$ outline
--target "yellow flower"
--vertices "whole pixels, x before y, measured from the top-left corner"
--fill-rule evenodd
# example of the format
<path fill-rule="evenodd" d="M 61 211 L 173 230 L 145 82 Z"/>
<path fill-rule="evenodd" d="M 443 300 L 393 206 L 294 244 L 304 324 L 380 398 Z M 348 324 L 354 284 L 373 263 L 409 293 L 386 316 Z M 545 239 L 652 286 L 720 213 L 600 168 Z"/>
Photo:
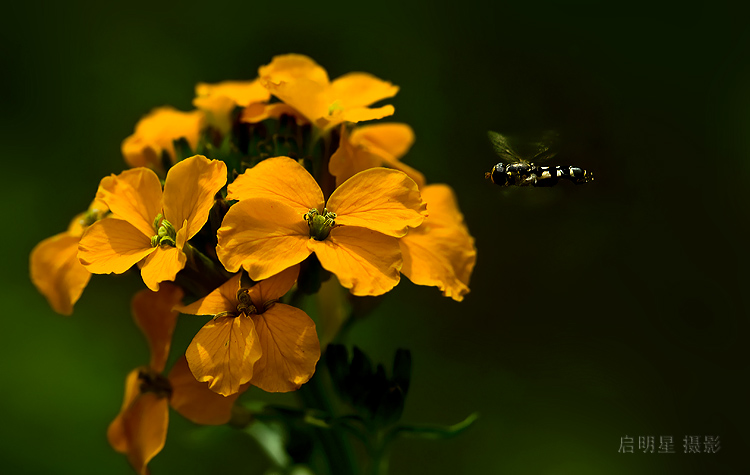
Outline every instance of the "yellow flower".
<path fill-rule="evenodd" d="M 400 247 L 403 257 L 403 265 L 401 272 L 414 283 L 420 285 L 436 286 L 448 297 L 460 302 L 469 290 L 469 280 L 476 261 L 476 250 L 473 237 L 469 233 L 457 204 L 454 194 L 449 186 L 439 184 L 427 186 L 421 189 L 422 197 L 426 201 L 430 214 L 423 224 L 399 240 Z"/>
<path fill-rule="evenodd" d="M 183 249 L 187 241 L 195 235 L 206 222 L 216 194 L 225 184 L 227 174 L 225 163 L 197 155 L 177 163 L 168 172 L 163 191 L 158 177 L 153 171 L 142 167 L 133 169 L 102 179 L 97 196 L 108 205 L 113 217 L 106 218 L 89 227 L 80 240 L 78 258 L 90 273 L 123 273 L 135 264 L 140 262 L 142 278 L 149 289 L 156 291 L 159 287 L 159 282 L 174 280 L 176 275 L 186 265 L 186 256 Z"/>
<path fill-rule="evenodd" d="M 117 451 L 127 455 L 129 462 L 138 473 L 144 475 L 149 473 L 147 466 L 151 459 L 160 452 L 165 443 L 168 425 L 169 405 L 193 422 L 212 425 L 223 424 L 229 421 L 233 404 L 239 394 L 226 398 L 210 391 L 205 383 L 198 382 L 190 372 L 184 357 L 174 365 L 168 377 L 162 375 L 167 360 L 178 313 L 171 309 L 180 302 L 183 294 L 179 287 L 166 284 L 157 292 L 143 290 L 136 294 L 132 301 L 132 313 L 137 324 L 147 338 L 151 354 L 150 364 L 131 371 L 127 377 L 124 399 L 120 412 L 110 425 L 107 434 L 110 445 Z"/>
<path fill-rule="evenodd" d="M 385 166 L 402 171 L 415 181 L 420 188 L 424 186 L 425 182 L 424 175 L 415 169 L 402 163 L 399 159 L 406 154 L 414 141 L 414 132 L 407 124 L 397 123 L 384 123 L 371 125 L 355 128 L 351 134 L 343 126 L 339 146 L 328 162 L 330 174 L 336 177 L 336 187 L 358 172 L 371 168 Z"/>
<path fill-rule="evenodd" d="M 297 162 L 287 157 L 275 157 L 263 161 L 237 178 L 228 188 L 228 199 L 241 200 L 231 207 L 218 231 L 217 254 L 224 267 L 232 273 L 244 268 L 253 280 L 265 279 L 301 262 L 314 252 L 323 267 L 337 276 L 342 286 L 349 288 L 354 295 L 381 295 L 398 284 L 402 262 L 397 238 L 405 235 L 409 227 L 417 227 L 424 219 L 424 205 L 415 182 L 401 172 L 379 167 L 359 173 L 336 189 L 326 203 L 322 192 L 312 176 Z"/>
<path fill-rule="evenodd" d="M 107 205 L 100 200 L 95 199 L 91 204 L 87 212 L 77 215 L 70 223 L 67 231 L 43 240 L 35 246 L 30 255 L 30 275 L 32 281 L 39 291 L 43 294 L 55 312 L 65 315 L 70 315 L 76 302 L 89 282 L 91 274 L 79 261 L 77 257 L 79 241 L 85 229 L 94 222 L 102 218 L 108 211 Z"/>
<path fill-rule="evenodd" d="M 225 396 L 236 393 L 246 382 L 270 392 L 284 392 L 296 390 L 311 378 L 320 355 L 320 347 L 314 323 L 304 311 L 276 301 L 293 287 L 299 272 L 299 266 L 294 266 L 249 288 L 241 288 L 241 275 L 237 275 L 202 299 L 186 307 L 176 307 L 182 313 L 214 316 L 197 334 L 188 348 L 186 358 L 196 380 L 208 382 L 210 389 Z"/>
<path fill-rule="evenodd" d="M 236 106 L 247 108 L 252 106 L 255 111 L 259 106 L 262 110 L 264 105 L 270 98 L 270 94 L 257 79 L 252 81 L 226 81 L 214 84 L 200 83 L 195 87 L 196 97 L 193 101 L 193 105 L 206 113 L 209 123 L 223 133 L 228 133 L 231 129 L 231 114 Z"/>
<path fill-rule="evenodd" d="M 203 111 L 182 112 L 167 105 L 153 110 L 137 123 L 134 134 L 128 137 L 122 142 L 121 149 L 126 162 L 131 167 L 145 167 L 164 172 L 162 156 L 165 152 L 168 156 L 171 164 L 176 162 L 176 156 L 173 141 L 185 138 L 193 150 L 196 148 L 205 119 Z"/>
<path fill-rule="evenodd" d="M 357 122 L 382 118 L 394 114 L 393 105 L 388 105 L 377 108 L 367 107 L 378 101 L 395 96 L 399 88 L 386 81 L 381 80 L 367 73 L 356 72 L 344 75 L 331 82 L 328 77 L 327 72 L 310 58 L 302 55 L 290 54 L 274 57 L 271 63 L 259 68 L 259 76 L 262 84 L 275 96 L 298 111 L 317 127 L 326 130 L 343 122 Z"/>

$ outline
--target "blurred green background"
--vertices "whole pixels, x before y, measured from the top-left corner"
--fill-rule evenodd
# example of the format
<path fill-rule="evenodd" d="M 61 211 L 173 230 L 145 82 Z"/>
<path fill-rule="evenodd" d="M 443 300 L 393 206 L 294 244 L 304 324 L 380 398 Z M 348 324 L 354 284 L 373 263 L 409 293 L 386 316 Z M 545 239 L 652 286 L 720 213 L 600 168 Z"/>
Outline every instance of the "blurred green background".
<path fill-rule="evenodd" d="M 3 314 L 0 466 L 9 474 L 130 474 L 126 459 L 109 448 L 104 431 L 120 407 L 125 373 L 148 360 L 147 346 L 129 316 L 129 298 L 142 285 L 133 276 L 95 276 L 69 319 L 54 314 L 28 280 L 28 254 L 36 242 L 64 230 L 71 216 L 87 207 L 101 177 L 125 168 L 118 148 L 143 114 L 164 103 L 190 110 L 195 82 L 250 78 L 276 54 L 295 52 L 311 56 L 334 77 L 352 71 L 366 71 L 400 85 L 392 120 L 411 124 L 418 139 L 404 161 L 424 172 L 431 183 L 448 182 L 455 190 L 479 251 L 470 293 L 462 304 L 443 298 L 435 288 L 417 287 L 404 279 L 371 317 L 354 328 L 347 342 L 363 347 L 377 362 L 388 362 L 399 346 L 412 349 L 415 370 L 404 416 L 406 422 L 454 424 L 476 410 L 482 417 L 467 433 L 448 441 L 402 440 L 392 449 L 391 474 L 747 474 L 748 432 L 748 187 L 750 140 L 750 32 L 738 4 L 715 1 L 696 9 L 661 7 L 655 2 L 616 4 L 589 1 L 529 3 L 422 2 L 215 2 L 18 2 L 5 7 L 2 34 L 2 164 L 3 262 L 0 292 Z M 497 162 L 486 140 L 486 131 L 535 132 L 549 128 L 562 132 L 559 163 L 579 165 L 595 172 L 596 182 L 576 187 L 565 182 L 552 189 L 502 190 L 482 177 Z M 166 449 L 150 464 L 153 474 L 261 473 L 267 462 L 252 439 L 234 429 L 195 427 L 173 412 Z M 618 454 L 621 436 L 674 436 L 677 454 Z M 717 454 L 682 454 L 685 435 L 720 435 L 721 449 Z M 202 322 L 182 319 L 174 347 L 186 346 Z"/>

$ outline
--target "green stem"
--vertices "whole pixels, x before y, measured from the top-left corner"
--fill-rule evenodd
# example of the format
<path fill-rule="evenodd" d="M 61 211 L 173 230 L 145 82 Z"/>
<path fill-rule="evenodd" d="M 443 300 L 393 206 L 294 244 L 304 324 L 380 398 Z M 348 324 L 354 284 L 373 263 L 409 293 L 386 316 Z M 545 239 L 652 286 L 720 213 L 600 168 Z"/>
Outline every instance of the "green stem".
<path fill-rule="evenodd" d="M 329 429 L 316 428 L 315 431 L 325 453 L 330 473 L 334 475 L 356 475 L 358 471 L 349 441 L 340 430 L 334 427 Z M 315 374 L 308 383 L 304 384 L 297 393 L 303 402 L 304 407 L 318 409 L 333 415 L 332 406 L 323 387 L 321 373 L 325 369 L 319 366 Z"/>
<path fill-rule="evenodd" d="M 388 457 L 389 441 L 384 437 L 382 433 L 377 433 L 374 445 L 370 451 L 370 465 L 368 471 L 369 475 L 386 475 L 388 471 Z"/>

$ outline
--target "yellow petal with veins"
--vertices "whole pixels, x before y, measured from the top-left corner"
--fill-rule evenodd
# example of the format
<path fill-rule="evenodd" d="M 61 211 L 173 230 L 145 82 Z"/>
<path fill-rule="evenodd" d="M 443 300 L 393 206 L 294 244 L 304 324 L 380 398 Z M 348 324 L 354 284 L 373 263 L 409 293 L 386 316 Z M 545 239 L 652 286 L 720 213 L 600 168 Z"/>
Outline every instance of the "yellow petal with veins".
<path fill-rule="evenodd" d="M 236 296 L 240 286 L 240 281 L 241 275 L 237 274 L 218 288 L 214 290 L 204 297 L 189 305 L 185 306 L 178 305 L 174 308 L 181 313 L 193 315 L 209 315 L 213 316 L 226 312 L 235 312 L 238 302 Z"/>
<path fill-rule="evenodd" d="M 156 248 L 151 247 L 150 239 L 128 222 L 120 219 L 106 218 L 91 225 L 80 239 L 78 257 L 80 261 L 89 272 L 100 274 L 114 273 L 121 274 L 156 250 Z"/>
<path fill-rule="evenodd" d="M 238 317 L 219 317 L 208 322 L 196 335 L 187 349 L 186 356 L 190 370 L 197 380 L 203 382 L 208 382 L 211 390 L 224 396 L 228 396 L 236 393 L 240 390 L 240 386 L 250 381 L 253 375 L 253 367 L 255 363 L 261 356 L 261 347 L 258 342 L 258 338 L 253 321 L 248 317 L 243 315 Z"/>
<path fill-rule="evenodd" d="M 401 271 L 415 284 L 435 286 L 442 290 L 444 295 L 458 301 L 463 300 L 464 295 L 469 292 L 469 280 L 476 261 L 476 250 L 473 237 L 469 233 L 457 204 L 453 191 L 446 185 L 430 185 L 422 189 L 422 195 L 427 202 L 430 210 L 430 215 L 421 226 L 411 231 L 399 241 L 404 263 Z"/>
<path fill-rule="evenodd" d="M 311 378 L 320 357 L 320 347 L 314 322 L 304 311 L 288 305 L 277 303 L 263 313 L 252 316 L 262 350 L 262 355 L 255 366 L 252 384 L 268 392 L 286 392 L 296 390 Z"/>
<path fill-rule="evenodd" d="M 262 161 L 252 168 L 248 169 L 241 175 L 237 177 L 233 183 L 228 186 L 228 199 L 240 201 L 253 198 L 267 198 L 281 202 L 293 208 L 303 215 L 313 208 L 318 208 L 322 211 L 324 200 L 323 193 L 315 180 L 305 168 L 296 161 L 288 157 L 274 157 Z"/>
<path fill-rule="evenodd" d="M 383 168 L 373 168 L 358 173 L 344 183 L 333 192 L 326 205 L 327 209 L 337 214 L 336 225 L 364 227 L 391 236 L 400 237 L 406 234 L 409 227 L 416 227 L 420 225 L 427 214 L 416 183 L 402 172 Z"/>
<path fill-rule="evenodd" d="M 358 296 L 374 296 L 384 294 L 393 288 L 399 281 L 402 262 L 397 239 L 365 228 L 350 226 L 335 227 L 324 241 L 309 240 L 308 245 L 315 253 L 323 268 L 335 274 L 342 286 L 350 289 L 351 293 Z"/>
<path fill-rule="evenodd" d="M 162 188 L 158 177 L 152 170 L 142 167 L 124 171 L 118 175 L 102 178 L 97 193 L 97 198 L 105 202 L 115 218 L 126 220 L 148 237 L 153 236 L 156 232 L 153 226 L 154 219 L 162 212 Z"/>
<path fill-rule="evenodd" d="M 181 161 L 172 167 L 167 174 L 164 189 L 164 216 L 178 231 L 182 223 L 187 219 L 186 240 L 191 239 L 203 226 L 206 222 L 216 194 L 225 185 L 227 178 L 227 171 L 226 166 L 221 160 L 210 160 L 200 154 Z"/>
<path fill-rule="evenodd" d="M 242 267 L 247 271 L 251 279 L 256 281 L 265 279 L 303 261 L 311 253 L 306 244 L 309 239 L 309 228 L 301 213 L 281 202 L 263 198 L 242 200 L 231 207 L 218 231 L 218 239 L 217 254 L 220 261 L 229 272 L 236 272 Z"/>

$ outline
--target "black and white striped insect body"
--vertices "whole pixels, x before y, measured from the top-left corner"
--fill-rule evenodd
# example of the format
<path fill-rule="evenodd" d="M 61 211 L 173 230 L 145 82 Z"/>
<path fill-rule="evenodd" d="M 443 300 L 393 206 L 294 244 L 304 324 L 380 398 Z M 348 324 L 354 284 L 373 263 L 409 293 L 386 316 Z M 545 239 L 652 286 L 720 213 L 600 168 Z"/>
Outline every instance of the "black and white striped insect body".
<path fill-rule="evenodd" d="M 546 160 L 554 156 L 556 152 L 550 148 L 557 139 L 557 134 L 553 132 L 546 133 L 541 142 L 530 144 L 535 148 L 530 160 L 525 159 L 513 150 L 509 143 L 508 139 L 499 133 L 490 131 L 488 135 L 495 151 L 504 161 L 497 164 L 484 176 L 499 186 L 528 186 L 543 187 L 554 186 L 561 180 L 568 180 L 576 184 L 582 184 L 593 180 L 593 174 L 579 167 L 571 166 L 538 166 L 534 162 Z"/>

